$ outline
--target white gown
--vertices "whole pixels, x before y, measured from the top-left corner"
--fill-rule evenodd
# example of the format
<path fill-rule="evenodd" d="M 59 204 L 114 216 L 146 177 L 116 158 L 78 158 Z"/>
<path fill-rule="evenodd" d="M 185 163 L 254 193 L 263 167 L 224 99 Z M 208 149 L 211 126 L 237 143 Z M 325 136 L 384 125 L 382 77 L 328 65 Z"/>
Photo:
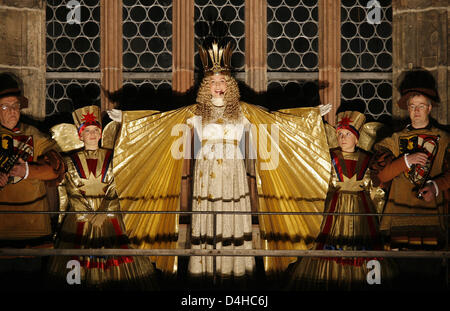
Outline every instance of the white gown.
<path fill-rule="evenodd" d="M 240 149 L 245 146 L 244 137 L 244 131 L 251 123 L 243 116 L 241 121 L 233 124 L 222 122 L 221 118 L 213 123 L 203 124 L 200 116 L 196 116 L 187 120 L 187 124 L 194 127 L 197 139 L 193 146 L 198 150 L 195 155 L 192 211 L 251 211 L 250 196 L 243 153 Z M 191 249 L 252 249 L 252 223 L 250 214 L 192 214 Z M 215 268 L 217 278 L 241 277 L 252 274 L 255 264 L 255 257 L 227 256 L 191 256 L 188 268 L 190 276 L 212 276 Z"/>

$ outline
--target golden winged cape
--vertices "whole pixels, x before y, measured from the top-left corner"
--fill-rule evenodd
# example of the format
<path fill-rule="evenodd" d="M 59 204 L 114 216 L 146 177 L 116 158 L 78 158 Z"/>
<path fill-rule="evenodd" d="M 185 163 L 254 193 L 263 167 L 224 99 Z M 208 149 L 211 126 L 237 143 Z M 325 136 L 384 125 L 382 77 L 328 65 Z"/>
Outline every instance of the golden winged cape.
<path fill-rule="evenodd" d="M 179 223 L 179 215 L 174 213 L 144 214 L 139 212 L 146 211 L 179 211 L 183 162 L 183 158 L 173 157 L 174 151 L 181 151 L 180 146 L 188 132 L 178 125 L 185 125 L 187 119 L 193 116 L 194 106 L 189 106 L 168 112 L 148 111 L 131 111 L 123 112 L 122 126 L 117 138 L 114 155 L 114 175 L 121 203 L 121 209 L 135 213 L 126 214 L 124 219 L 128 235 L 134 244 L 141 248 L 153 248 L 166 249 L 177 248 L 177 242 Z M 318 108 L 296 108 L 294 113 L 280 112 L 267 112 L 256 106 L 241 102 L 241 109 L 252 125 L 253 145 L 257 148 L 256 175 L 259 203 L 258 212 L 322 212 L 329 182 L 331 166 L 325 129 Z M 260 214 L 261 249 L 307 249 L 318 233 L 322 219 L 321 214 L 295 215 L 276 215 Z M 297 258 L 274 257 L 264 257 L 265 271 L 270 272 L 282 271 Z M 177 258 L 168 256 L 152 257 L 158 268 L 166 272 L 177 272 Z"/>

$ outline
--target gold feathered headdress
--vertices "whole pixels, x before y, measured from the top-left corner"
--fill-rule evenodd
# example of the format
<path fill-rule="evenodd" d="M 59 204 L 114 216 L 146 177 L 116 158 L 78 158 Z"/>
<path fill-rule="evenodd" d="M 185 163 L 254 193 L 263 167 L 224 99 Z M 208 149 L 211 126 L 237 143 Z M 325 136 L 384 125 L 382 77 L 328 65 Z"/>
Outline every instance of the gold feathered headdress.
<path fill-rule="evenodd" d="M 203 65 L 205 76 L 216 74 L 231 75 L 231 59 L 232 53 L 234 49 L 234 44 L 229 41 L 225 47 L 219 47 L 219 44 L 217 42 L 213 42 L 210 47 L 204 47 L 199 44 L 199 55 L 201 59 Z"/>

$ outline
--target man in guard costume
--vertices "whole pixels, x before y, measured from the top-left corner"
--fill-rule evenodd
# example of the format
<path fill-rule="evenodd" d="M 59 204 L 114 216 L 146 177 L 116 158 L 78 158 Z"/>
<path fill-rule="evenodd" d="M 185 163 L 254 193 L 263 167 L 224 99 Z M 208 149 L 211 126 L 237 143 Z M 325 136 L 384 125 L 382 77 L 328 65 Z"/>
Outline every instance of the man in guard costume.
<path fill-rule="evenodd" d="M 378 154 L 377 162 L 378 172 L 375 179 L 384 184 L 391 182 L 389 197 L 383 214 L 393 213 L 416 214 L 433 214 L 437 216 L 392 216 L 386 215 L 382 217 L 380 229 L 385 232 L 390 239 L 390 249 L 438 249 L 443 246 L 444 240 L 445 217 L 439 216 L 446 212 L 445 199 L 449 185 L 448 154 L 448 133 L 444 130 L 437 128 L 430 119 L 430 114 L 433 106 L 437 106 L 440 101 L 434 78 L 427 70 L 417 69 L 405 73 L 404 77 L 399 86 L 401 97 L 398 103 L 399 107 L 408 111 L 411 123 L 402 130 L 383 140 L 374 146 Z"/>
<path fill-rule="evenodd" d="M 0 76 L 0 132 L 1 138 L 0 159 L 0 210 L 7 211 L 49 211 L 49 202 L 47 194 L 48 186 L 56 186 L 63 178 L 65 169 L 63 161 L 57 151 L 57 147 L 54 141 L 32 126 L 19 121 L 21 115 L 20 110 L 27 107 L 28 101 L 22 94 L 18 80 L 14 75 L 3 72 Z M 29 247 L 34 248 L 52 247 L 52 232 L 49 214 L 0 214 L 0 247 L 17 248 Z M 9 274 L 15 280 L 20 280 L 18 273 L 31 272 L 39 273 L 41 269 L 41 257 L 33 258 L 26 258 L 10 257 L 1 259 L 0 266 L 0 272 L 7 279 Z M 22 289 L 26 282 L 22 282 Z"/>

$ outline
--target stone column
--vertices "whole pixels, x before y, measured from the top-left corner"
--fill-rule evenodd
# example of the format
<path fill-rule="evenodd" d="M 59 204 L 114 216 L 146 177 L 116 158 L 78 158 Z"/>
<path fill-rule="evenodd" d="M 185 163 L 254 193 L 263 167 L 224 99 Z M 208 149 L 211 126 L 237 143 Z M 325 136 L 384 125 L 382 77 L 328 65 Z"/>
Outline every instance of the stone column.
<path fill-rule="evenodd" d="M 265 92 L 267 89 L 267 2 L 258 0 L 245 0 L 245 60 L 246 84 L 257 93 Z"/>
<path fill-rule="evenodd" d="M 21 112 L 30 115 L 36 119 L 43 119 L 45 115 L 46 77 L 45 79 L 46 67 L 46 61 L 45 38 L 46 34 L 45 17 L 45 1 L 41 0 L 2 0 L 0 3 L 0 72 L 10 72 L 21 78 L 23 82 L 24 94 L 29 100 L 29 107 Z"/>
<path fill-rule="evenodd" d="M 123 38 L 122 31 L 122 1 L 116 1 L 100 0 L 100 10 L 101 14 L 100 19 L 100 34 L 101 38 L 100 59 L 101 83 L 102 88 L 110 92 L 118 91 L 122 87 L 123 83 L 122 69 L 123 47 L 122 42 Z M 101 98 L 101 105 L 102 111 L 114 108 L 112 101 L 111 102 L 102 91 Z"/>
<path fill-rule="evenodd" d="M 392 36 L 393 48 L 393 116 L 402 117 L 407 116 L 407 112 L 398 108 L 397 103 L 400 97 L 397 88 L 400 82 L 398 78 L 403 71 L 408 70 L 414 67 L 421 67 L 430 71 L 434 76 L 438 84 L 438 89 L 441 101 L 440 106 L 432 109 L 432 116 L 442 124 L 448 124 L 449 120 L 448 95 L 450 91 L 448 81 L 449 73 L 448 60 L 450 56 L 450 51 L 448 48 L 448 43 L 450 36 L 450 16 L 448 13 L 448 0 L 435 0 L 431 1 L 415 0 L 392 0 L 393 14 L 393 32 Z"/>
<path fill-rule="evenodd" d="M 194 86 L 194 13 L 194 0 L 174 0 L 173 3 L 172 15 L 173 15 L 172 21 L 173 25 L 172 50 L 173 63 L 172 70 L 172 90 L 176 93 L 182 94 L 185 93 Z"/>
<path fill-rule="evenodd" d="M 335 125 L 336 111 L 340 104 L 341 93 L 340 80 L 341 56 L 341 48 L 340 44 L 341 36 L 341 19 L 340 15 L 341 5 L 341 0 L 319 0 L 319 80 L 329 85 L 320 91 L 321 100 L 322 104 L 332 104 L 332 110 L 327 114 L 325 118 L 331 125 Z"/>

